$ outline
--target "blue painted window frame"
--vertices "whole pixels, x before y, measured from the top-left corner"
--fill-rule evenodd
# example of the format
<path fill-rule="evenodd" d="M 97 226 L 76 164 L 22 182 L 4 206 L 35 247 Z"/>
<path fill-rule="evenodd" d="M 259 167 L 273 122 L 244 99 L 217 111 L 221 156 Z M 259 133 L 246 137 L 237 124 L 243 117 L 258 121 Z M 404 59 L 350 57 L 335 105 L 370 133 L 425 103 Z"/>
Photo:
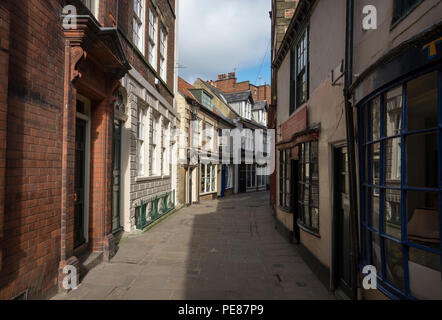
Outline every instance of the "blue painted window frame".
<path fill-rule="evenodd" d="M 358 122 L 359 132 L 358 139 L 359 151 L 360 201 L 360 218 L 361 250 L 360 269 L 365 265 L 374 265 L 373 258 L 373 242 L 372 235 L 377 235 L 380 240 L 380 251 L 382 272 L 378 272 L 378 289 L 392 299 L 403 299 L 418 300 L 410 293 L 410 286 L 408 264 L 408 248 L 411 247 L 438 255 L 442 267 L 442 242 L 440 242 L 439 250 L 430 248 L 407 240 L 407 220 L 406 191 L 436 192 L 439 196 L 439 214 L 442 214 L 442 68 L 440 64 L 423 70 L 412 75 L 401 79 L 372 93 L 358 104 Z M 428 188 L 410 187 L 406 185 L 406 147 L 405 140 L 407 136 L 413 136 L 425 133 L 437 133 L 438 188 Z M 438 122 L 435 128 L 407 131 L 407 83 L 424 75 L 437 71 L 437 104 Z M 383 191 L 388 189 L 394 189 L 401 191 L 401 239 L 397 239 L 385 233 L 383 229 L 383 216 L 384 212 Z M 394 138 L 401 138 L 401 182 L 400 187 L 394 188 L 391 185 L 387 186 L 383 177 L 384 171 L 383 142 Z M 385 104 L 384 97 L 388 91 L 402 85 L 402 126 L 400 134 L 387 137 L 384 131 L 385 112 L 384 108 Z M 386 278 L 386 255 L 384 249 L 384 243 L 385 239 L 389 240 L 401 245 L 403 258 L 402 265 L 404 273 L 404 289 L 397 288 Z M 379 184 L 367 183 L 372 171 L 371 163 L 365 151 L 371 144 L 380 143 L 380 175 Z M 379 139 L 371 141 L 370 136 L 370 102 L 380 97 L 381 101 L 380 108 L 380 123 L 381 133 Z M 379 212 L 379 230 L 374 229 L 370 224 L 370 200 L 366 191 L 376 188 L 380 189 Z M 442 236 L 442 219 L 440 219 L 439 231 Z M 367 123 L 364 122 L 367 117 Z"/>

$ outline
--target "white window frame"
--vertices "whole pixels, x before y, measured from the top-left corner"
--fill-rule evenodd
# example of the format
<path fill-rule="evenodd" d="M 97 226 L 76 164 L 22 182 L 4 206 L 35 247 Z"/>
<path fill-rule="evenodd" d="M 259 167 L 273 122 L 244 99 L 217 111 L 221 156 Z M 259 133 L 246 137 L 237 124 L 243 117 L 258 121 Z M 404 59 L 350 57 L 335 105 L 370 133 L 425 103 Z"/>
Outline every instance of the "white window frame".
<path fill-rule="evenodd" d="M 213 151 L 214 149 L 214 127 L 211 123 L 207 122 L 206 121 L 205 138 L 206 142 L 205 146 L 205 150 L 209 151 Z"/>
<path fill-rule="evenodd" d="M 255 164 L 246 164 L 246 185 L 247 189 L 251 189 L 256 188 L 257 181 L 256 176 L 256 168 Z M 249 181 L 251 182 L 249 186 Z M 253 168 L 253 167 L 255 167 L 254 171 Z M 254 180 L 254 184 L 252 184 L 253 182 Z M 252 176 L 255 175 L 255 177 Z M 253 179 L 254 178 L 256 179 Z"/>
<path fill-rule="evenodd" d="M 165 177 L 170 175 L 170 158 L 169 160 L 170 152 L 170 134 L 169 136 L 170 128 L 170 124 L 168 121 L 167 123 L 163 123 L 162 134 L 162 142 L 163 140 L 162 149 L 162 157 L 163 155 L 162 162 L 163 162 L 162 167 L 162 173 Z"/>
<path fill-rule="evenodd" d="M 139 107 L 137 114 L 137 174 L 139 177 L 143 177 L 147 175 L 146 171 L 147 167 L 147 161 L 146 138 L 146 133 L 145 131 L 147 127 L 147 111 L 144 107 Z"/>
<path fill-rule="evenodd" d="M 132 22 L 133 31 L 132 40 L 138 49 L 144 54 L 145 52 L 145 9 L 144 11 L 145 5 L 145 0 L 134 0 L 134 14 Z"/>
<path fill-rule="evenodd" d="M 97 19 L 98 19 L 99 11 L 99 0 L 86 0 L 84 3 L 85 5 L 91 12 L 95 17 Z"/>
<path fill-rule="evenodd" d="M 167 43 L 168 39 L 168 35 L 164 26 L 160 28 L 160 75 L 163 80 L 167 82 L 167 52 L 168 48 Z"/>
<path fill-rule="evenodd" d="M 217 165 L 211 163 L 203 164 L 203 162 L 200 166 L 201 178 L 204 176 L 204 183 L 203 185 L 201 179 L 200 180 L 200 195 L 205 195 L 215 193 L 217 192 Z M 209 186 L 209 191 L 207 191 L 207 186 Z M 201 187 L 203 187 L 203 191 L 201 191 Z"/>
<path fill-rule="evenodd" d="M 158 16 L 156 12 L 151 8 L 149 8 L 149 20 L 148 47 L 148 61 L 155 71 L 157 70 L 157 54 L 158 32 Z"/>
<path fill-rule="evenodd" d="M 232 189 L 233 187 L 233 177 L 234 169 L 233 165 L 227 165 L 226 168 L 227 169 L 226 176 L 226 189 Z"/>
<path fill-rule="evenodd" d="M 151 149 L 152 155 L 151 172 L 152 176 L 158 176 L 161 174 L 160 171 L 161 170 L 160 165 L 160 153 L 161 137 L 160 130 L 161 130 L 160 126 L 161 116 L 152 114 L 153 119 L 152 122 L 152 137 L 151 141 L 152 141 Z"/>

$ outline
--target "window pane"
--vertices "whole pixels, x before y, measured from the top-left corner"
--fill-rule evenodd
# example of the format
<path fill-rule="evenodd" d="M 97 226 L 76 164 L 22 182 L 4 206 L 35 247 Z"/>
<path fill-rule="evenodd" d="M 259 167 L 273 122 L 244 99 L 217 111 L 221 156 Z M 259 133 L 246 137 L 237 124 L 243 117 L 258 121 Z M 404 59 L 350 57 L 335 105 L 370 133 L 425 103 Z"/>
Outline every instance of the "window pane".
<path fill-rule="evenodd" d="M 309 208 L 308 206 L 304 206 L 303 209 L 304 209 L 303 214 L 304 219 L 303 221 L 306 226 L 310 226 L 310 219 Z"/>
<path fill-rule="evenodd" d="M 385 130 L 387 138 L 388 137 L 401 134 L 402 122 L 402 85 L 388 92 L 385 96 Z"/>
<path fill-rule="evenodd" d="M 380 238 L 378 234 L 372 233 L 371 232 L 372 237 L 373 261 L 374 266 L 375 266 L 377 271 L 377 275 L 381 277 L 382 273 L 381 255 L 380 244 L 381 239 Z"/>
<path fill-rule="evenodd" d="M 380 143 L 377 143 L 370 145 L 369 150 L 370 148 L 371 162 L 372 169 L 372 174 L 370 182 L 375 185 L 379 185 L 380 181 Z"/>
<path fill-rule="evenodd" d="M 201 167 L 201 192 L 205 193 L 204 192 L 205 188 L 205 179 L 206 169 L 204 164 L 202 164 Z"/>
<path fill-rule="evenodd" d="M 379 188 L 372 188 L 371 199 L 371 225 L 374 229 L 379 230 Z"/>
<path fill-rule="evenodd" d="M 437 133 L 428 133 L 426 134 L 419 134 L 406 137 L 406 148 L 407 182 L 406 180 L 407 186 L 418 187 L 437 188 L 438 184 L 438 162 Z"/>
<path fill-rule="evenodd" d="M 409 261 L 408 265 L 409 271 L 410 291 L 413 296 L 419 299 L 442 299 L 441 269 L 440 260 L 440 256 L 421 250 L 410 247 L 409 250 Z"/>
<path fill-rule="evenodd" d="M 385 233 L 394 237 L 401 240 L 401 190 L 394 190 L 388 189 L 384 191 L 384 231 Z"/>
<path fill-rule="evenodd" d="M 408 131 L 411 131 L 428 128 L 433 128 L 437 127 L 437 72 L 432 72 L 409 82 L 407 85 L 407 125 Z"/>
<path fill-rule="evenodd" d="M 314 182 L 311 186 L 311 206 L 317 208 L 319 208 L 319 184 L 315 183 Z"/>
<path fill-rule="evenodd" d="M 311 227 L 315 230 L 319 230 L 319 209 L 317 208 L 312 208 L 311 211 L 311 215 L 312 223 Z"/>
<path fill-rule="evenodd" d="M 386 268 L 387 268 L 386 273 L 387 280 L 395 286 L 403 290 L 404 290 L 404 277 L 403 262 L 402 245 L 388 239 L 384 239 L 385 250 Z"/>
<path fill-rule="evenodd" d="M 401 182 L 401 138 L 395 138 L 386 140 L 383 144 L 384 148 L 384 155 L 385 159 L 384 166 L 384 174 L 385 184 L 391 186 L 400 186 Z"/>
<path fill-rule="evenodd" d="M 434 192 L 412 191 L 407 191 L 406 195 L 407 211 L 407 226 L 408 240 L 423 245 L 437 249 L 440 249 L 440 230 L 439 232 L 440 224 L 440 214 L 438 208 L 439 200 L 438 193 Z"/>
<path fill-rule="evenodd" d="M 380 138 L 380 97 L 376 97 L 370 104 L 370 110 L 371 126 L 371 130 L 372 136 L 371 134 L 372 141 L 381 139 Z"/>

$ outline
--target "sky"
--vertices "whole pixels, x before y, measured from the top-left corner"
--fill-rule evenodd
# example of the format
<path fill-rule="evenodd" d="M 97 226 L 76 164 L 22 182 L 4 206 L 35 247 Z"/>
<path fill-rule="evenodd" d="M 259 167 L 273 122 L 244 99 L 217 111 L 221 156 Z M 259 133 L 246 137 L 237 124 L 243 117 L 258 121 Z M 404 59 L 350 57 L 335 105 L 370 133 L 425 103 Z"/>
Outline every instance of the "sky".
<path fill-rule="evenodd" d="M 269 16 L 271 5 L 271 0 L 179 0 L 179 31 L 178 35 L 179 49 L 179 75 L 191 84 L 199 77 L 205 80 L 217 80 L 218 74 L 227 73 L 235 71 L 238 81 L 250 80 L 252 84 L 260 85 L 266 83 L 270 83 L 270 50 L 271 22 Z"/>

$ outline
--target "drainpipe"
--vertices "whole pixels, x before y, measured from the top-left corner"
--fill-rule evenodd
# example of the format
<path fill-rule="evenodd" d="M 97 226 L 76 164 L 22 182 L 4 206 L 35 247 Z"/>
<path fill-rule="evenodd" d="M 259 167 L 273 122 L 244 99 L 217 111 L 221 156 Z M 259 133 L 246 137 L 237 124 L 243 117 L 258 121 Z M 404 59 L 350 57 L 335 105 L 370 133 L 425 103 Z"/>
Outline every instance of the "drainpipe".
<path fill-rule="evenodd" d="M 358 300 L 358 257 L 359 251 L 358 220 L 357 200 L 356 163 L 354 123 L 353 112 L 351 97 L 351 93 L 349 89 L 353 81 L 353 38 L 354 16 L 354 0 L 346 0 L 346 18 L 345 71 L 344 97 L 345 101 L 346 128 L 347 136 L 348 153 L 350 192 L 350 227 L 351 249 L 350 255 L 351 263 L 352 300 Z"/>

